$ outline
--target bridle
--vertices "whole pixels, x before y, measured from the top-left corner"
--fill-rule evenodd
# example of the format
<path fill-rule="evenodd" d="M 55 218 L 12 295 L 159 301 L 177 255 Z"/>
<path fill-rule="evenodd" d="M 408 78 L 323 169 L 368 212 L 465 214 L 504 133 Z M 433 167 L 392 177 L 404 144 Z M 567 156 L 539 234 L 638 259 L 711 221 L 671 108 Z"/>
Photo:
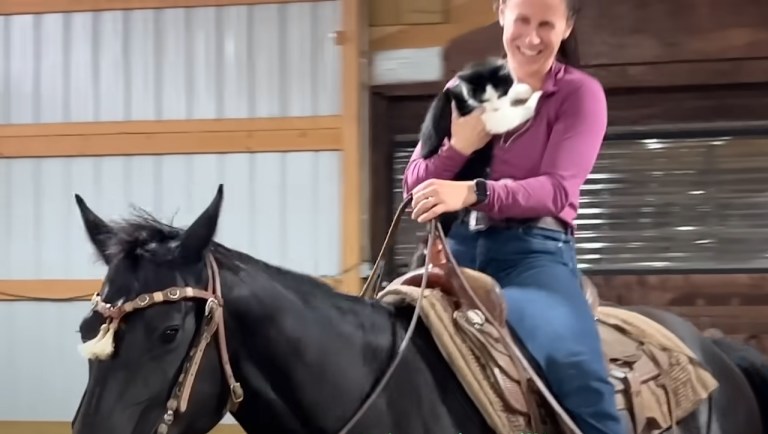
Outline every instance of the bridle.
<path fill-rule="evenodd" d="M 226 340 L 220 280 L 218 267 L 212 255 L 208 254 L 205 258 L 208 276 L 208 285 L 205 291 L 189 287 L 171 287 L 161 291 L 141 295 L 130 301 L 114 306 L 103 302 L 99 294 L 95 294 L 92 300 L 93 309 L 105 317 L 106 321 L 94 341 L 113 335 L 122 317 L 131 312 L 147 308 L 159 303 L 195 299 L 201 299 L 206 301 L 205 313 L 201 324 L 198 328 L 196 336 L 184 361 L 183 367 L 176 384 L 166 405 L 166 411 L 156 430 L 156 434 L 167 434 L 176 414 L 182 414 L 186 410 L 192 386 L 203 354 L 215 331 L 217 331 L 218 352 L 230 392 L 228 411 L 234 411 L 243 399 L 243 391 L 241 385 L 235 380 L 230 363 Z M 108 358 L 111 354 L 111 348 L 107 356 L 94 358 Z"/>

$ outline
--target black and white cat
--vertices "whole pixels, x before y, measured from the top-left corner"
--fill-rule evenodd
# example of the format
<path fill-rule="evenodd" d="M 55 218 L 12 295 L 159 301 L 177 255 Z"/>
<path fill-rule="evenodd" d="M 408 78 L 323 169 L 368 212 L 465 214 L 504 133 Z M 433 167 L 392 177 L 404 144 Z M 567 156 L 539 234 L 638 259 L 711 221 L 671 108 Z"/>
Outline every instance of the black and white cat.
<path fill-rule="evenodd" d="M 485 110 L 481 117 L 488 132 L 492 134 L 501 134 L 516 129 L 532 118 L 542 92 L 533 90 L 529 85 L 517 81 L 509 69 L 506 60 L 495 57 L 478 62 L 471 63 L 458 73 L 456 83 L 443 90 L 431 104 L 421 128 L 419 139 L 421 143 L 420 153 L 423 158 L 430 158 L 437 154 L 445 139 L 450 138 L 452 113 L 451 104 L 455 104 L 459 116 L 463 117 L 481 107 Z M 467 161 L 453 179 L 463 181 L 487 177 L 487 172 L 490 166 L 493 152 L 493 142 L 489 141 L 486 145 L 472 153 Z M 446 235 L 459 214 L 447 213 L 440 216 L 440 223 Z"/>
<path fill-rule="evenodd" d="M 532 118 L 542 92 L 538 91 L 534 92 L 529 85 L 516 81 L 504 59 L 494 57 L 486 60 L 469 64 L 456 76 L 457 82 L 443 90 L 431 104 L 421 128 L 420 137 L 422 158 L 430 158 L 436 154 L 446 138 L 450 138 L 451 114 L 451 103 L 455 104 L 459 116 L 466 116 L 482 106 L 484 112 L 481 116 L 489 133 L 500 134 L 513 130 Z"/>

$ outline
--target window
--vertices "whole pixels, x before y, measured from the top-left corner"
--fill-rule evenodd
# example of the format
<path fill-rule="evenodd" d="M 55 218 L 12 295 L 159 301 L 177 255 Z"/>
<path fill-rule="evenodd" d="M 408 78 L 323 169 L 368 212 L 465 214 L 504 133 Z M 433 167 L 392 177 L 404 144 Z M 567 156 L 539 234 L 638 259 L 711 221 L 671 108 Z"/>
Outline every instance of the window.
<path fill-rule="evenodd" d="M 644 138 L 607 139 L 591 175 L 583 187 L 577 229 L 577 249 L 580 265 L 584 270 L 646 271 L 652 272 L 693 270 L 768 269 L 768 136 L 730 137 L 666 138 L 650 139 Z M 405 271 L 418 242 L 425 236 L 425 227 L 405 217 L 398 231 L 391 272 L 399 274 Z M 395 139 L 393 155 L 393 214 L 402 201 L 402 174 L 416 144 L 415 136 L 400 136 Z"/>
<path fill-rule="evenodd" d="M 714 138 L 609 140 L 604 145 L 593 172 L 583 187 L 577 229 L 577 245 L 580 265 L 586 269 L 619 270 L 672 269 L 688 270 L 768 267 L 768 137 L 715 137 Z"/>

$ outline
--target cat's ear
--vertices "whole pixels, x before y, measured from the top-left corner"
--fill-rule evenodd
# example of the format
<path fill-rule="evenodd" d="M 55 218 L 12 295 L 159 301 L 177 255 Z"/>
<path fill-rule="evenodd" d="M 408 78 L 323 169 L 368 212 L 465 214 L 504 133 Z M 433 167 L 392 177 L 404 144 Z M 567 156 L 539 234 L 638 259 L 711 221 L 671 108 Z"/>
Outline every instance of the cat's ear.
<path fill-rule="evenodd" d="M 437 154 L 445 139 L 450 137 L 452 113 L 453 94 L 455 86 L 451 86 L 446 88 L 439 94 L 435 98 L 429 108 L 424 121 L 422 124 L 419 137 L 420 143 L 420 153 L 423 158 L 429 158 Z"/>
<path fill-rule="evenodd" d="M 473 71 L 469 70 L 464 70 L 466 71 L 460 71 L 456 76 L 457 84 L 451 87 L 455 87 L 460 83 L 467 83 L 467 80 L 470 78 Z"/>
<path fill-rule="evenodd" d="M 443 93 L 447 93 L 448 98 L 450 98 L 451 102 L 454 103 L 461 100 L 465 98 L 464 86 L 467 84 L 461 83 L 456 83 L 455 85 L 448 87 L 444 89 Z"/>

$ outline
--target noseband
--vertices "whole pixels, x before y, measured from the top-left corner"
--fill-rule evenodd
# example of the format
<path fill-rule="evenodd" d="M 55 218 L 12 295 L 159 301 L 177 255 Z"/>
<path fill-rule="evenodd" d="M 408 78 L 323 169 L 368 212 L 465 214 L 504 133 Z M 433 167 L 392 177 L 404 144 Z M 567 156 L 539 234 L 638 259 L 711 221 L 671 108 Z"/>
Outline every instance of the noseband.
<path fill-rule="evenodd" d="M 156 434 L 166 434 L 174 420 L 176 413 L 182 414 L 186 410 L 192 386 L 203 354 L 215 331 L 217 331 L 218 351 L 230 391 L 229 411 L 234 411 L 243 398 L 243 391 L 241 385 L 235 379 L 231 368 L 226 341 L 220 280 L 218 267 L 213 257 L 209 253 L 206 257 L 208 277 L 207 291 L 186 287 L 173 287 L 148 294 L 143 294 L 130 301 L 114 306 L 103 302 L 99 294 L 95 294 L 92 300 L 93 309 L 103 315 L 107 320 L 101 328 L 99 335 L 91 341 L 85 343 L 82 350 L 89 358 L 100 359 L 108 359 L 114 350 L 114 333 L 122 317 L 131 312 L 149 307 L 159 303 L 195 299 L 206 300 L 205 315 L 188 354 L 185 359 L 182 371 L 166 405 L 166 411 L 156 430 Z"/>

